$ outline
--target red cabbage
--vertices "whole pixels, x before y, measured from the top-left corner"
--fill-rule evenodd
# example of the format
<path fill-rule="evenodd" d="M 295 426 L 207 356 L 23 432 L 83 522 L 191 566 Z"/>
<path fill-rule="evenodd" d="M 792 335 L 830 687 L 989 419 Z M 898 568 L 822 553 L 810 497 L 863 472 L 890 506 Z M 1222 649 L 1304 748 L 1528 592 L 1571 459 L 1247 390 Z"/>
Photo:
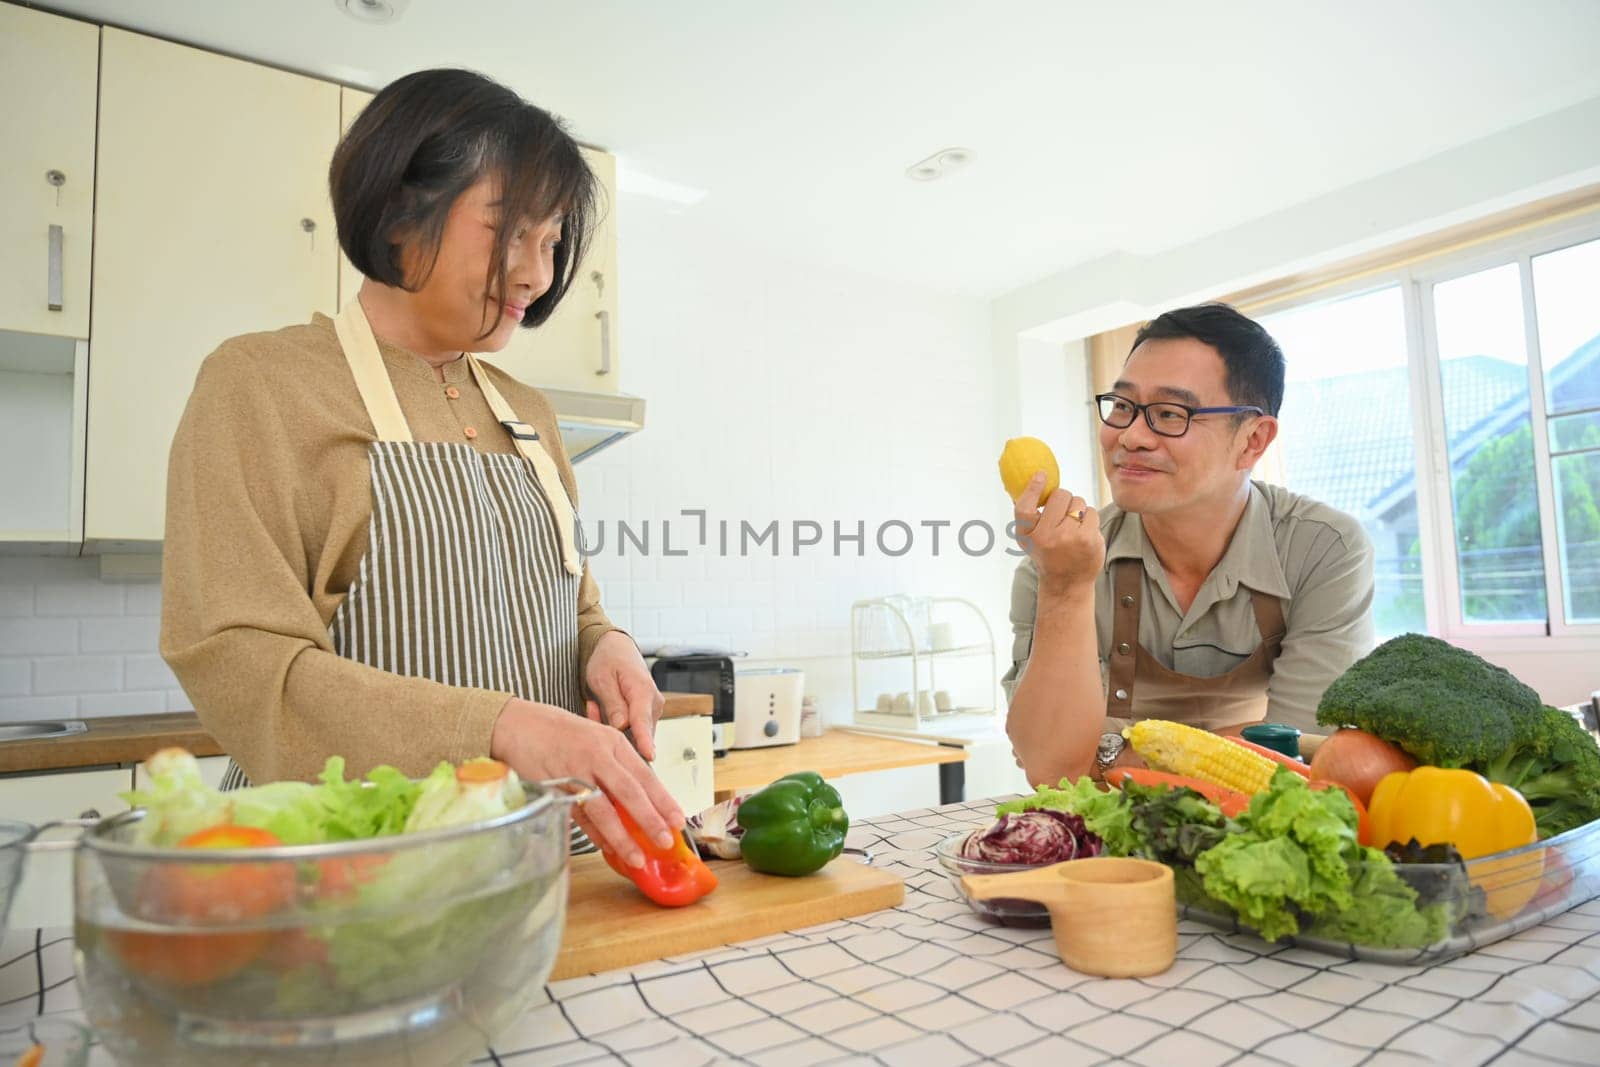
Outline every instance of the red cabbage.
<path fill-rule="evenodd" d="M 1100 855 L 1103 849 L 1102 840 L 1087 829 L 1081 816 L 1053 809 L 1036 809 L 1002 816 L 988 828 L 974 831 L 961 845 L 959 853 L 964 858 L 996 863 L 1034 865 L 1047 864 Z"/>

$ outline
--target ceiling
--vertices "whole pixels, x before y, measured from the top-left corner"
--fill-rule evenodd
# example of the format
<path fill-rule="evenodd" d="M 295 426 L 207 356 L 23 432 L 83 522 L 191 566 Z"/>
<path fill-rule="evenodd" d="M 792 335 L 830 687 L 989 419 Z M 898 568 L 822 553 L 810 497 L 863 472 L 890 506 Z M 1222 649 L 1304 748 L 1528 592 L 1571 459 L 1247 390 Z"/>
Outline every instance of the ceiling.
<path fill-rule="evenodd" d="M 1021 0 L 990 6 L 955 0 L 814 0 L 806 4 L 712 0 L 673 4 L 619 0 L 401 0 L 401 17 L 383 27 L 356 22 L 327 0 L 221 3 L 209 0 L 47 0 L 42 6 L 371 88 L 426 65 L 462 65 L 488 72 L 568 120 L 579 137 L 617 152 L 624 174 L 706 193 L 683 212 L 708 230 L 733 232 L 809 264 L 842 265 L 907 284 L 987 298 L 1114 251 L 1150 256 L 1600 95 L 1600 4 L 1587 0 L 1438 0 L 1325 2 L 1148 0 L 1127 4 Z M 968 167 L 933 183 L 913 183 L 904 169 L 939 149 L 959 144 L 977 153 Z"/>

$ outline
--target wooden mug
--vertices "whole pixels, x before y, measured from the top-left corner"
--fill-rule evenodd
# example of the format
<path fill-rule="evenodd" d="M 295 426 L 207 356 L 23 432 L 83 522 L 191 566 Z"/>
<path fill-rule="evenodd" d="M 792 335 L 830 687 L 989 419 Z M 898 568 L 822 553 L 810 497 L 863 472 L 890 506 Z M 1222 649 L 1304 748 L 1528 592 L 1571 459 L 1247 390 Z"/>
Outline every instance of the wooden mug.
<path fill-rule="evenodd" d="M 962 878 L 963 889 L 974 899 L 1012 898 L 1044 904 L 1050 914 L 1054 939 L 1063 964 L 1083 973 L 1107 977 L 1139 977 L 1162 973 L 1172 965 L 1176 951 L 1176 907 L 1173 874 L 1169 867 L 1152 861 L 1131 858 L 1095 857 L 1000 875 L 967 875 Z"/>

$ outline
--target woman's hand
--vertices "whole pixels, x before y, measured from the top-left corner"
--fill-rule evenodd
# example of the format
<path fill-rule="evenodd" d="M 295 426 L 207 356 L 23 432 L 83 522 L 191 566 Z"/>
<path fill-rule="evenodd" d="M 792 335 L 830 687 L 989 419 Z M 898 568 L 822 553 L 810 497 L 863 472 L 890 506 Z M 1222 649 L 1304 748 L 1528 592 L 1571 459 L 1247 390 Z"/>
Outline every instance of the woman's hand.
<path fill-rule="evenodd" d="M 1044 484 L 1044 475 L 1038 472 L 1030 481 L 1014 507 L 1016 538 L 1032 559 L 1038 573 L 1041 594 L 1046 595 L 1092 585 L 1104 567 L 1105 543 L 1100 531 L 1097 512 L 1083 499 L 1063 489 L 1055 491 L 1041 509 L 1037 501 Z"/>
<path fill-rule="evenodd" d="M 645 857 L 620 824 L 613 804 L 626 808 L 645 835 L 653 838 L 663 847 L 670 847 L 685 821 L 683 812 L 645 762 L 618 730 L 552 705 L 513 699 L 506 703 L 494 725 L 490 755 L 510 765 L 521 777 L 535 781 L 573 776 L 597 785 L 603 794 L 575 809 L 574 818 L 596 844 L 631 866 L 642 866 Z"/>
<path fill-rule="evenodd" d="M 630 729 L 639 754 L 648 761 L 655 759 L 654 726 L 664 707 L 664 700 L 632 639 L 620 631 L 611 631 L 602 636 L 594 648 L 586 668 L 585 683 L 596 699 L 586 702 L 587 717 L 598 722 L 606 721 L 618 730 Z"/>

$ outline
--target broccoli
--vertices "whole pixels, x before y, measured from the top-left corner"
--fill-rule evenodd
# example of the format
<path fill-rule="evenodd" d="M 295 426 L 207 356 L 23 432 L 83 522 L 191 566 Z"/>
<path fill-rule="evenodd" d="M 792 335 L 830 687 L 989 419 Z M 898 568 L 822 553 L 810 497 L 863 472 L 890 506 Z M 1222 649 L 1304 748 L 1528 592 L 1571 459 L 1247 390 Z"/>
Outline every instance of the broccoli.
<path fill-rule="evenodd" d="M 1545 705 L 1534 690 L 1474 654 L 1427 635 L 1406 634 L 1386 642 L 1352 666 L 1327 688 L 1318 706 L 1317 721 L 1325 726 L 1354 726 L 1391 741 L 1425 765 L 1468 768 L 1519 790 L 1532 805 L 1541 837 L 1548 837 L 1600 817 L 1600 747 L 1569 714 Z"/>

